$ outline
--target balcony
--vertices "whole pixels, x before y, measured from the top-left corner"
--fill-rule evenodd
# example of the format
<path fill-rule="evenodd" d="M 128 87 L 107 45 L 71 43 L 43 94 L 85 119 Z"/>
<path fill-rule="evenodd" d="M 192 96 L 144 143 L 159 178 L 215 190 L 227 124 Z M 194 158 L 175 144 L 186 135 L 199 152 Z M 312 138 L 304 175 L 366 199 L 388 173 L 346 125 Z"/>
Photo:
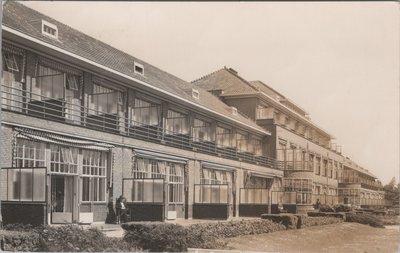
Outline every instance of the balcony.
<path fill-rule="evenodd" d="M 83 127 L 105 132 L 122 135 L 146 141 L 197 152 L 245 162 L 277 169 L 281 168 L 278 164 L 275 159 L 250 152 L 240 150 L 235 147 L 229 146 L 218 145 L 213 141 L 206 141 L 194 138 L 188 134 L 183 134 L 169 131 L 158 125 L 144 125 L 140 122 L 136 122 L 126 117 L 124 113 L 106 113 L 81 106 L 81 100 L 61 99 L 55 99 L 31 93 L 20 88 L 23 86 L 8 86 L 2 85 L 2 110 L 26 115 Z"/>
<path fill-rule="evenodd" d="M 285 161 L 277 161 L 277 163 L 279 166 L 281 170 L 294 171 L 304 171 L 313 172 L 314 170 L 313 163 L 309 161 L 287 161 L 283 160 Z"/>

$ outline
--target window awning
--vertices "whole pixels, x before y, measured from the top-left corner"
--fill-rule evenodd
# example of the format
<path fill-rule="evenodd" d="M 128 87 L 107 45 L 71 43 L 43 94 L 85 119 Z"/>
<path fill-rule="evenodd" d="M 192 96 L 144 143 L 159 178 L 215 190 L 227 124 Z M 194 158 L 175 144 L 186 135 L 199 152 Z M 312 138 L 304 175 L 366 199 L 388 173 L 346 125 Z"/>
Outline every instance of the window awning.
<path fill-rule="evenodd" d="M 185 164 L 187 163 L 189 159 L 172 155 L 155 152 L 146 150 L 134 149 L 135 155 L 141 158 L 143 158 L 159 160 L 176 163 L 181 163 Z"/>
<path fill-rule="evenodd" d="M 92 141 L 78 139 L 54 134 L 27 129 L 16 129 L 17 133 L 18 131 L 17 137 L 20 137 L 35 141 L 39 141 L 49 143 L 61 145 L 71 146 L 79 148 L 95 150 L 104 151 L 108 151 L 115 146 L 109 144 Z"/>
<path fill-rule="evenodd" d="M 274 179 L 272 178 L 276 177 L 276 175 L 265 173 L 250 171 L 247 172 L 249 173 L 251 177 L 258 177 L 263 178 Z"/>
<path fill-rule="evenodd" d="M 201 167 L 204 167 L 212 169 L 221 170 L 229 171 L 231 172 L 236 170 L 236 168 L 234 167 L 224 165 L 213 163 L 202 161 L 201 163 Z"/>

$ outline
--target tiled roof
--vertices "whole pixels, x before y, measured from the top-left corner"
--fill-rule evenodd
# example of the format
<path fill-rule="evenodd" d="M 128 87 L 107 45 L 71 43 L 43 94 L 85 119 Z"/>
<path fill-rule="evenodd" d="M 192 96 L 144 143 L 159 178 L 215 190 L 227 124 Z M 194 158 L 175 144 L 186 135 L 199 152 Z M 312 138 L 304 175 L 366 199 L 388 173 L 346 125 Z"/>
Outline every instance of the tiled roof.
<path fill-rule="evenodd" d="M 14 1 L 7 1 L 3 7 L 3 25 L 57 47 L 96 63 L 114 70 L 120 73 L 142 81 L 154 87 L 173 94 L 179 97 L 228 117 L 232 118 L 242 123 L 242 126 L 248 126 L 259 131 L 267 132 L 254 122 L 240 115 L 232 115 L 231 108 L 210 93 L 192 84 L 170 74 L 109 45 L 55 20 L 43 14 Z M 47 21 L 57 26 L 58 30 L 58 41 L 41 34 L 41 20 Z M 144 68 L 144 76 L 134 73 L 134 62 L 142 64 Z M 199 90 L 200 99 L 193 98 L 191 92 L 192 88 Z"/>
<path fill-rule="evenodd" d="M 244 79 L 239 76 L 234 70 L 224 67 L 224 68 L 202 77 L 192 82 L 195 85 L 209 91 L 212 90 L 216 90 L 220 89 L 224 91 L 224 95 L 245 94 L 255 94 L 259 92 L 254 86 Z"/>
<path fill-rule="evenodd" d="M 276 103 L 276 104 L 305 121 L 311 124 L 324 133 L 332 138 L 335 138 L 333 136 L 313 123 L 303 115 L 293 110 L 283 103 L 276 99 L 276 95 L 279 94 L 279 97 L 282 98 L 287 99 L 282 95 L 262 82 L 260 81 L 254 81 L 250 82 L 238 75 L 236 71 L 230 68 L 225 67 L 219 70 L 195 80 L 191 82 L 199 87 L 209 91 L 214 90 L 222 90 L 223 92 L 222 96 L 247 95 L 255 95 L 260 94 L 263 96 L 267 97 Z M 294 104 L 290 101 L 294 106 L 298 106 Z M 302 110 L 300 106 L 298 110 Z"/>

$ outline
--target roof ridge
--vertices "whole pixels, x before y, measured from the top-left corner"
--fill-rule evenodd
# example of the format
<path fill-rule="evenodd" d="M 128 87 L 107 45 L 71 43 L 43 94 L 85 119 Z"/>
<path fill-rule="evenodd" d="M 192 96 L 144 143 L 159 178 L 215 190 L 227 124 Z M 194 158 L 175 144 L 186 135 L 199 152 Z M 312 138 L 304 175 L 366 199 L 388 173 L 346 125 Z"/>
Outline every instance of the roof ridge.
<path fill-rule="evenodd" d="M 219 69 L 208 74 L 202 76 L 192 81 L 189 82 L 192 83 L 193 83 L 193 84 L 198 81 L 202 79 L 206 78 L 224 69 L 225 67 L 226 69 L 225 65 L 224 68 Z"/>
<path fill-rule="evenodd" d="M 229 69 L 225 67 L 223 68 L 228 71 L 228 72 L 232 74 L 237 78 L 242 81 L 249 86 L 259 92 L 259 89 L 248 81 L 239 75 L 238 72 L 237 73 L 234 69 L 232 72 L 230 67 Z"/>

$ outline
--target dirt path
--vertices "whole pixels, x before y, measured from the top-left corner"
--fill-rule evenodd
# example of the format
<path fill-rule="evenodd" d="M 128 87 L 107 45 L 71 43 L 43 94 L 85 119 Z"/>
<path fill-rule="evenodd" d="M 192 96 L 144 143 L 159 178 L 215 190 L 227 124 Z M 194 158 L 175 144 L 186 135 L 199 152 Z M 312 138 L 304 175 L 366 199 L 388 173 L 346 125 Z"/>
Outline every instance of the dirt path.
<path fill-rule="evenodd" d="M 386 229 L 374 228 L 369 226 L 356 223 L 348 223 L 343 223 L 313 227 L 296 230 L 288 230 L 268 234 L 245 236 L 227 239 L 228 243 L 227 248 L 235 250 L 267 252 L 333 252 L 354 253 L 358 252 L 363 253 L 370 253 L 377 252 L 384 253 L 399 252 L 400 234 L 399 229 Z"/>

